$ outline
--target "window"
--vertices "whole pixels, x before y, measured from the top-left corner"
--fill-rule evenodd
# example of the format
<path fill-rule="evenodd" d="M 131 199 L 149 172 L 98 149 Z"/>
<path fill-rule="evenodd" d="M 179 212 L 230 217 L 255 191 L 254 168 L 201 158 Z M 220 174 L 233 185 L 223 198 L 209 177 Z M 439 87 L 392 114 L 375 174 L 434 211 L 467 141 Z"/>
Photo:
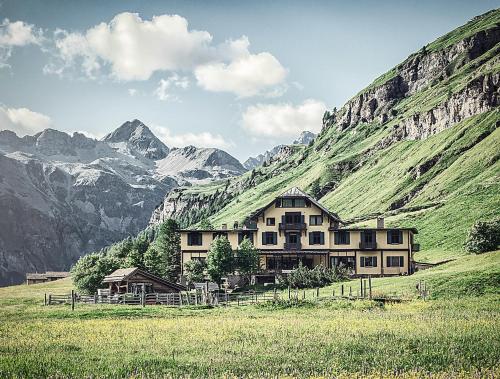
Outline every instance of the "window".
<path fill-rule="evenodd" d="M 306 206 L 306 204 L 305 199 L 301 198 L 283 198 L 285 199 L 281 199 L 281 203 L 280 204 L 277 200 L 276 205 L 276 207 L 293 208 L 302 208 Z"/>
<path fill-rule="evenodd" d="M 334 241 L 336 245 L 346 245 L 350 244 L 350 232 L 348 231 L 338 231 L 334 233 Z"/>
<path fill-rule="evenodd" d="M 188 233 L 188 246 L 201 246 L 202 244 L 202 233 L 198 232 L 190 232 L 192 233 Z"/>
<path fill-rule="evenodd" d="M 390 230 L 388 231 L 387 232 L 387 243 L 390 244 L 402 244 L 403 242 L 403 238 L 402 231 L 400 230 Z"/>
<path fill-rule="evenodd" d="M 282 222 L 288 224 L 297 224 L 304 223 L 304 216 L 299 212 L 288 212 L 283 216 L 282 217 Z"/>
<path fill-rule="evenodd" d="M 322 225 L 323 221 L 323 216 L 321 215 L 311 215 L 309 221 L 310 225 Z"/>
<path fill-rule="evenodd" d="M 253 232 L 247 231 L 243 231 L 238 233 L 238 245 L 242 242 L 245 237 L 249 239 L 252 244 L 253 244 Z"/>
<path fill-rule="evenodd" d="M 228 236 L 227 232 L 214 232 L 213 235 L 213 239 L 216 239 L 218 237 L 223 237 L 227 238 Z"/>
<path fill-rule="evenodd" d="M 206 257 L 191 257 L 192 262 L 193 261 L 197 261 L 204 262 L 206 261 Z"/>
<path fill-rule="evenodd" d="M 299 243 L 300 238 L 298 234 L 296 233 L 287 233 L 286 235 L 286 239 L 287 243 L 291 244 L 295 244 Z"/>
<path fill-rule="evenodd" d="M 342 266 L 352 270 L 355 269 L 356 262 L 355 261 L 355 257 L 331 257 L 331 266 L 334 267 L 338 267 Z"/>
<path fill-rule="evenodd" d="M 377 257 L 363 257 L 363 255 L 360 259 L 360 263 L 361 267 L 377 267 Z"/>
<path fill-rule="evenodd" d="M 274 226 L 275 224 L 275 218 L 267 218 L 266 221 L 266 225 L 269 226 Z"/>
<path fill-rule="evenodd" d="M 387 267 L 404 267 L 404 257 L 402 256 L 387 256 L 386 259 Z"/>
<path fill-rule="evenodd" d="M 265 245 L 276 245 L 277 243 L 277 233 L 275 232 L 263 232 L 262 235 L 262 243 Z"/>
<path fill-rule="evenodd" d="M 361 237 L 363 242 L 369 244 L 376 242 L 375 234 L 374 231 L 368 230 L 369 231 L 364 231 L 361 233 Z"/>
<path fill-rule="evenodd" d="M 309 235 L 309 244 L 312 245 L 324 245 L 325 241 L 324 240 L 324 232 L 314 231 L 316 232 L 310 232 Z"/>

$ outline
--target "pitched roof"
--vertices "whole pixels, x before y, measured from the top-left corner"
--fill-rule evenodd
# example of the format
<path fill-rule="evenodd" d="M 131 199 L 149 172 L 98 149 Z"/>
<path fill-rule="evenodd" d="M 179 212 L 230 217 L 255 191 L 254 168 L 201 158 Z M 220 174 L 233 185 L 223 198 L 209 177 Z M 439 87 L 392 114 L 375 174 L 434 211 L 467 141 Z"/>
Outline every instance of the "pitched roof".
<path fill-rule="evenodd" d="M 112 273 L 108 275 L 103 279 L 103 283 L 118 282 L 126 280 L 134 274 L 138 273 L 155 281 L 171 287 L 180 290 L 186 290 L 185 286 L 175 283 L 169 281 L 148 272 L 140 269 L 136 267 L 130 267 L 132 268 L 117 269 Z"/>
<path fill-rule="evenodd" d="M 309 195 L 297 187 L 292 187 L 287 190 L 280 195 L 275 199 L 265 206 L 257 210 L 251 214 L 250 219 L 254 219 L 274 203 L 276 199 L 283 198 L 290 198 L 303 197 L 307 199 L 312 203 L 319 208 L 330 217 L 335 220 L 339 222 L 344 223 L 342 221 L 336 213 L 332 212 Z"/>
<path fill-rule="evenodd" d="M 32 279 L 30 280 L 39 279 L 46 279 L 46 278 L 45 274 L 41 273 L 26 273 L 26 279 Z"/>
<path fill-rule="evenodd" d="M 71 274 L 68 272 L 62 272 L 48 271 L 45 273 L 46 277 L 55 277 L 64 278 L 69 276 Z"/>

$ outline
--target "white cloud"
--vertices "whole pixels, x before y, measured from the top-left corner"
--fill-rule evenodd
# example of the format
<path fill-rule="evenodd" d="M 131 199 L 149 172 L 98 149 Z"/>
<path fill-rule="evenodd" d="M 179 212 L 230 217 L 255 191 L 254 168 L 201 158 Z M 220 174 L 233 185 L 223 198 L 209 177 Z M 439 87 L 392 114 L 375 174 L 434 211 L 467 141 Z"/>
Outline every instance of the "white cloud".
<path fill-rule="evenodd" d="M 206 90 L 216 92 L 231 92 L 236 94 L 241 97 L 248 97 L 257 95 L 263 90 L 283 82 L 286 76 L 287 71 L 274 56 L 266 52 L 256 54 L 249 54 L 243 57 L 237 59 L 228 64 L 224 63 L 213 63 L 200 66 L 195 70 L 195 75 L 199 85 Z"/>
<path fill-rule="evenodd" d="M 307 99 L 302 104 L 295 106 L 289 103 L 273 104 L 260 104 L 249 106 L 243 114 L 242 119 L 242 126 L 245 131 L 252 135 L 259 137 L 296 137 L 303 131 L 319 132 L 321 128 L 323 115 L 326 109 L 326 105 L 320 101 L 312 99 Z"/>
<path fill-rule="evenodd" d="M 249 50 L 250 42 L 246 36 L 216 45 L 212 45 L 212 36 L 208 31 L 189 30 L 187 19 L 177 15 L 165 15 L 155 16 L 150 20 L 143 20 L 138 14 L 125 12 L 118 14 L 108 23 L 101 23 L 82 33 L 59 30 L 54 33 L 57 60 L 44 68 L 44 72 L 60 74 L 70 67 L 80 66 L 87 77 L 94 79 L 103 72 L 103 67 L 110 67 L 112 76 L 119 80 L 147 80 L 157 71 L 181 71 L 194 73 L 200 87 L 212 92 L 230 92 L 242 97 L 264 94 L 274 86 L 282 84 L 288 72 L 270 52 L 251 54 Z"/>
<path fill-rule="evenodd" d="M 0 25 L 0 67 L 4 66 L 8 66 L 7 61 L 11 56 L 13 48 L 33 44 L 40 44 L 43 38 L 43 34 L 41 30 L 35 30 L 34 25 L 28 24 L 22 21 L 18 21 L 12 22 L 8 19 L 4 19 Z"/>
<path fill-rule="evenodd" d="M 178 98 L 170 93 L 171 89 L 176 88 L 187 89 L 190 83 L 188 77 L 182 77 L 176 74 L 174 74 L 166 79 L 161 79 L 158 84 L 158 86 L 154 92 L 154 93 L 159 100 L 165 101 L 170 99 L 174 100 Z"/>
<path fill-rule="evenodd" d="M 131 88 L 130 87 L 127 91 L 129 95 L 133 97 L 134 96 L 137 94 L 137 89 Z"/>
<path fill-rule="evenodd" d="M 26 108 L 11 108 L 0 106 L 0 129 L 8 129 L 14 131 L 18 136 L 31 135 L 43 130 L 53 125 L 50 117 L 40 113 L 32 111 Z"/>
<path fill-rule="evenodd" d="M 230 141 L 226 141 L 220 134 L 213 134 L 209 132 L 195 133 L 173 134 L 169 128 L 156 125 L 151 126 L 151 128 L 156 135 L 169 147 L 182 147 L 190 145 L 198 147 L 211 147 L 225 149 L 234 146 L 234 143 Z"/>

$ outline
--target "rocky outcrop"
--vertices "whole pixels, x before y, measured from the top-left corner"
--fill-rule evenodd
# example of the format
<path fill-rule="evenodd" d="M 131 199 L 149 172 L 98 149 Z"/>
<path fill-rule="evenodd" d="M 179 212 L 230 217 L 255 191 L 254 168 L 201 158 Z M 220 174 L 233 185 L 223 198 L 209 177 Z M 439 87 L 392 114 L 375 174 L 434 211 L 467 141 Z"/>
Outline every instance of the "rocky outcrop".
<path fill-rule="evenodd" d="M 325 114 L 324 127 L 337 126 L 342 130 L 355 126 L 360 123 L 385 123 L 394 118 L 399 113 L 393 108 L 399 101 L 449 77 L 463 66 L 494 48 L 500 40 L 500 25 L 489 29 L 480 31 L 473 35 L 445 48 L 429 52 L 425 48 L 410 57 L 387 74 L 388 79 L 383 84 L 371 86 L 349 101 L 340 111 Z M 408 130 L 413 125 L 419 125 L 421 119 L 430 118 L 424 123 L 437 126 L 429 128 L 428 132 L 433 133 L 438 132 L 466 117 L 483 112 L 486 109 L 490 109 L 498 104 L 498 75 L 496 74 L 478 78 L 468 84 L 466 90 L 458 96 L 454 96 L 448 104 L 444 103 L 426 115 L 416 115 L 414 120 L 408 120 Z M 482 99 L 471 104 L 465 104 L 465 109 L 460 109 L 460 101 L 466 99 L 473 102 L 475 94 L 481 94 Z M 409 130 L 409 137 L 413 138 Z M 423 136 L 430 135 L 423 132 Z"/>

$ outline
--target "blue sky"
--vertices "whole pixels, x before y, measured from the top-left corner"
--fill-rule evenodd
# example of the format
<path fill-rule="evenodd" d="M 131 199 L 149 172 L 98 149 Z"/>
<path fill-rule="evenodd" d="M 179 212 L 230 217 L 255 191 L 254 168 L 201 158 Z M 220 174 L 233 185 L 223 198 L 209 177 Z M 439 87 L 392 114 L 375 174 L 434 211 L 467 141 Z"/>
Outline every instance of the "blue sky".
<path fill-rule="evenodd" d="M 22 135 L 51 127 L 69 132 L 82 131 L 99 138 L 127 120 L 139 118 L 170 146 L 192 145 L 221 147 L 241 160 L 261 152 L 277 144 L 290 142 L 304 129 L 320 129 L 320 119 L 325 108 L 338 107 L 377 77 L 429 42 L 464 23 L 473 17 L 499 6 L 499 1 L 225 1 L 17 1 L 3 0 L 0 6 L 0 129 L 11 129 Z"/>

